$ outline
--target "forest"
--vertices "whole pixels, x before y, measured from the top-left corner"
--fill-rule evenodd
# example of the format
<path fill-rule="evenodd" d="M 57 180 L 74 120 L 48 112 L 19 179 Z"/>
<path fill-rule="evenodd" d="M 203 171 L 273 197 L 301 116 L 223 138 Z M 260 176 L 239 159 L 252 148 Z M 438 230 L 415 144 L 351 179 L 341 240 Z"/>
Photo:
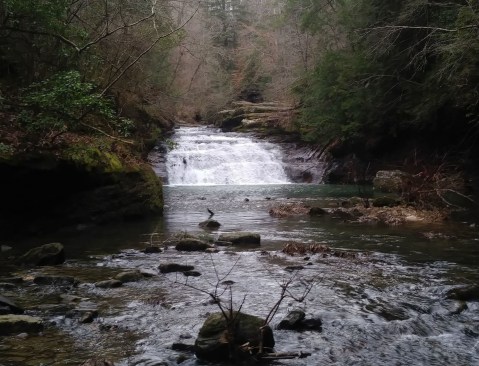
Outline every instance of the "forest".
<path fill-rule="evenodd" d="M 254 96 L 266 101 L 279 101 L 294 106 L 297 112 L 287 129 L 297 132 L 302 140 L 327 144 L 345 143 L 351 149 L 379 151 L 396 139 L 403 141 L 412 139 L 436 149 L 471 154 L 477 138 L 478 90 L 478 4 L 473 0 L 450 1 L 411 0 L 397 1 L 272 0 L 252 1 L 241 0 L 175 1 L 80 1 L 67 0 L 45 1 L 5 0 L 0 3 L 0 68 L 2 121 L 1 150 L 6 153 L 22 141 L 35 141 L 35 146 L 52 143 L 66 133 L 111 136 L 117 139 L 144 139 L 172 127 L 168 122 L 175 119 L 205 120 L 234 101 Z"/>

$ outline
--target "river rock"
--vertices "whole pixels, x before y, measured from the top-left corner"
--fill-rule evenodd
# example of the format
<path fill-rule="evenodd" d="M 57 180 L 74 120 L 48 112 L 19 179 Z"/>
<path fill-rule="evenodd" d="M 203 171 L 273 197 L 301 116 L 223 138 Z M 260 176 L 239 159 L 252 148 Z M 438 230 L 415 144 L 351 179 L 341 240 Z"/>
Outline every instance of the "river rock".
<path fill-rule="evenodd" d="M 325 210 L 319 207 L 311 207 L 309 210 L 309 215 L 312 216 L 322 216 L 327 215 L 328 212 Z"/>
<path fill-rule="evenodd" d="M 70 276 L 55 276 L 45 275 L 42 275 L 34 277 L 33 282 L 38 285 L 44 285 L 65 286 L 73 286 L 77 284 L 78 282 L 74 277 Z"/>
<path fill-rule="evenodd" d="M 162 249 L 160 247 L 156 246 L 149 246 L 144 249 L 143 248 L 143 253 L 148 254 L 162 253 Z"/>
<path fill-rule="evenodd" d="M 140 271 L 136 270 L 132 271 L 128 271 L 122 272 L 116 275 L 114 279 L 121 281 L 122 283 L 135 282 L 142 280 L 144 277 Z"/>
<path fill-rule="evenodd" d="M 65 262 L 65 257 L 64 248 L 61 243 L 49 243 L 41 246 L 30 250 L 26 253 L 17 259 L 16 263 L 27 265 L 45 266 L 50 265 L 56 265 L 61 264 Z"/>
<path fill-rule="evenodd" d="M 318 318 L 310 318 L 306 319 L 304 311 L 297 309 L 288 313 L 288 315 L 278 324 L 277 329 L 280 330 L 284 330 L 307 331 L 305 330 L 314 331 L 322 331 L 322 321 Z"/>
<path fill-rule="evenodd" d="M 115 279 L 111 279 L 107 280 L 101 281 L 95 283 L 95 287 L 100 288 L 116 288 L 122 286 L 123 282 L 119 280 Z"/>
<path fill-rule="evenodd" d="M 402 171 L 398 170 L 382 170 L 377 172 L 375 177 L 373 180 L 373 185 L 375 190 L 385 192 L 400 192 L 404 190 L 404 189 L 412 179 L 411 175 Z"/>
<path fill-rule="evenodd" d="M 479 285 L 471 285 L 469 286 L 461 287 L 457 287 L 449 290 L 446 294 L 446 298 L 456 300 L 463 301 L 478 302 L 479 300 Z"/>
<path fill-rule="evenodd" d="M 223 242 L 229 242 L 233 245 L 243 245 L 260 246 L 261 239 L 259 234 L 252 233 L 248 232 L 233 232 L 231 233 L 224 233 L 219 236 L 218 241 Z"/>
<path fill-rule="evenodd" d="M 23 333 L 35 333 L 39 332 L 43 330 L 43 324 L 40 318 L 24 315 L 15 315 L 12 314 L 8 315 L 0 315 L 0 335 L 9 335 Z"/>
<path fill-rule="evenodd" d="M 213 230 L 218 229 L 221 225 L 218 221 L 210 219 L 209 219 L 198 224 L 203 229 L 208 229 Z"/>
<path fill-rule="evenodd" d="M 269 326 L 265 326 L 262 336 L 260 328 L 264 326 L 264 320 L 258 317 L 247 314 L 234 312 L 233 316 L 235 320 L 235 324 L 233 325 L 234 333 L 233 337 L 228 336 L 227 327 L 227 323 L 222 313 L 215 313 L 210 315 L 206 320 L 200 330 L 195 343 L 195 354 L 199 359 L 211 361 L 230 361 L 230 342 L 234 348 L 236 348 L 248 342 L 253 347 L 258 347 L 262 337 L 264 349 L 272 350 L 275 343 L 272 330 Z M 227 340 L 233 338 L 228 344 Z"/>
<path fill-rule="evenodd" d="M 159 269 L 161 274 L 162 273 L 182 272 L 186 272 L 194 270 L 194 266 L 188 265 L 184 265 L 173 263 L 169 263 L 167 264 L 160 264 Z"/>
<path fill-rule="evenodd" d="M 0 282 L 0 289 L 15 289 L 16 287 L 16 285 L 12 283 L 4 282 Z"/>
<path fill-rule="evenodd" d="M 204 251 L 209 248 L 211 248 L 209 244 L 201 240 L 192 238 L 184 238 L 186 239 L 182 239 L 176 244 L 175 249 L 179 251 Z"/>
<path fill-rule="evenodd" d="M 24 310 L 19 306 L 12 300 L 8 298 L 1 295 L 0 296 L 0 314 L 23 314 Z"/>

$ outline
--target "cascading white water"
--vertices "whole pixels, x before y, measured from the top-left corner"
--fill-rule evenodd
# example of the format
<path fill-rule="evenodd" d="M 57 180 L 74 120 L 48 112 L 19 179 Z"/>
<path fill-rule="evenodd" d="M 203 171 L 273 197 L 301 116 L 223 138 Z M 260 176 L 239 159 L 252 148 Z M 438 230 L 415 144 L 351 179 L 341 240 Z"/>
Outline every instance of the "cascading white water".
<path fill-rule="evenodd" d="M 232 133 L 225 134 L 205 127 L 197 127 L 193 128 L 183 128 L 178 130 L 174 138 L 175 146 L 167 155 L 166 165 L 169 184 L 174 185 L 209 185 L 284 184 L 289 182 L 281 161 L 281 151 L 273 144 L 266 142 L 256 141 L 249 137 L 242 134 Z"/>

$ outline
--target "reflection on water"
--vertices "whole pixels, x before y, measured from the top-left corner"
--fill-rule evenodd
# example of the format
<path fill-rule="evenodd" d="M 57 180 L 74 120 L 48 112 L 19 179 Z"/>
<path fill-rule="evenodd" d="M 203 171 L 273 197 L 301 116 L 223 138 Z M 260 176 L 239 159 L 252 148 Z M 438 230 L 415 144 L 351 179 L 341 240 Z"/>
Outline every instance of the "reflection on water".
<path fill-rule="evenodd" d="M 226 274 L 238 257 L 238 262 L 228 279 L 234 281 L 233 294 L 237 306 L 245 295 L 244 311 L 265 316 L 279 295 L 279 282 L 292 275 L 285 268 L 289 265 L 304 265 L 297 278 L 316 283 L 306 303 L 301 304 L 308 316 L 320 317 L 323 322 L 323 333 L 275 331 L 278 351 L 312 351 L 312 356 L 304 360 L 282 361 L 287 365 L 479 365 L 479 304 L 472 301 L 465 304 L 445 299 L 445 294 L 452 286 L 476 283 L 479 273 L 479 243 L 477 230 L 464 224 L 388 227 L 347 223 L 326 218 L 295 217 L 280 219 L 269 216 L 270 206 L 280 203 L 303 201 L 323 207 L 332 207 L 343 199 L 358 194 L 357 187 L 298 185 L 253 186 L 165 187 L 166 215 L 157 220 L 66 232 L 16 245 L 14 251 L 21 252 L 30 246 L 58 240 L 65 244 L 69 260 L 65 265 L 55 268 L 16 269 L 3 265 L 1 272 L 30 279 L 37 274 L 73 275 L 83 283 L 75 288 L 41 287 L 30 282 L 1 292 L 29 309 L 29 314 L 41 316 L 48 326 L 42 336 L 0 338 L 0 366 L 40 365 L 79 365 L 86 359 L 95 355 L 108 356 L 121 366 L 175 365 L 180 354 L 170 348 L 173 342 L 192 343 L 206 315 L 217 310 L 203 293 L 180 285 L 183 276 L 159 275 L 115 289 L 97 289 L 91 283 L 112 277 L 123 269 L 142 269 L 156 274 L 159 263 L 179 262 L 193 265 L 203 276 L 192 280 L 197 287 L 208 290 L 216 285 L 217 273 Z M 160 241 L 176 231 L 201 232 L 197 224 L 208 218 L 207 208 L 211 209 L 222 226 L 218 232 L 240 230 L 257 232 L 262 235 L 262 248 L 272 252 L 247 251 L 221 252 L 212 256 L 201 253 L 178 253 L 173 248 L 158 254 L 145 254 L 139 251 L 151 241 Z M 287 241 L 314 242 L 361 252 L 357 259 L 324 258 L 319 255 L 289 258 L 276 251 Z M 77 307 L 61 296 L 65 294 L 78 297 L 81 303 L 93 304 L 99 309 L 100 317 L 90 324 L 80 324 L 71 309 Z M 426 231 L 441 232 L 452 239 L 427 239 L 421 234 Z M 298 304 L 285 301 L 273 324 Z M 197 365 L 193 356 L 182 364 Z"/>

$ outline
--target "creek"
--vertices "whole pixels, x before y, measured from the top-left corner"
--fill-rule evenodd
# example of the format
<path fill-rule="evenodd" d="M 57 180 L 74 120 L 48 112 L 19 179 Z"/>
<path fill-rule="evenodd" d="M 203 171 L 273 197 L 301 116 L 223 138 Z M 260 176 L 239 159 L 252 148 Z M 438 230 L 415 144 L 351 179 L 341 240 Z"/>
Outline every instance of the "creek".
<path fill-rule="evenodd" d="M 32 239 L 14 246 L 13 255 L 31 246 L 59 240 L 66 246 L 68 260 L 63 266 L 23 269 L 2 261 L 1 277 L 22 276 L 26 281 L 14 289 L 6 289 L 1 292 L 27 308 L 29 314 L 43 317 L 46 327 L 43 334 L 0 338 L 0 366 L 78 365 L 94 355 L 110 358 L 119 366 L 156 366 L 165 365 L 201 365 L 192 355 L 172 350 L 172 343 L 179 342 L 192 344 L 206 316 L 218 310 L 204 293 L 184 286 L 184 275 L 159 275 L 158 264 L 174 262 L 193 265 L 203 275 L 187 280 L 196 287 L 209 291 L 215 287 L 219 277 L 232 281 L 233 302 L 237 308 L 245 298 L 242 311 L 265 317 L 280 294 L 280 283 L 292 275 L 287 266 L 303 266 L 290 290 L 301 293 L 304 283 L 315 283 L 314 287 L 302 304 L 286 300 L 271 323 L 274 327 L 292 308 L 301 307 L 309 317 L 319 317 L 323 323 L 322 332 L 275 330 L 277 351 L 301 351 L 313 353 L 309 358 L 280 362 L 289 365 L 479 365 L 479 304 L 475 302 L 464 303 L 446 299 L 447 290 L 460 285 L 477 284 L 479 272 L 479 234 L 476 228 L 464 223 L 445 223 L 438 225 L 410 224 L 394 227 L 350 223 L 323 217 L 296 216 L 285 218 L 272 218 L 267 211 L 277 203 L 302 202 L 323 207 L 333 207 L 343 200 L 358 194 L 357 187 L 321 185 L 291 184 L 281 167 L 281 149 L 246 135 L 223 135 L 212 131 L 211 138 L 192 128 L 177 133 L 173 140 L 176 145 L 165 161 L 171 184 L 164 187 L 166 208 L 164 217 L 156 220 L 60 233 L 47 237 Z M 152 244 L 161 244 L 170 234 L 182 231 L 215 237 L 221 232 L 238 230 L 258 232 L 262 239 L 261 249 L 221 248 L 217 254 L 181 253 L 170 247 L 162 253 L 146 254 L 140 250 Z M 289 257 L 279 251 L 284 244 L 290 242 L 319 243 L 356 253 L 354 259 L 319 255 Z M 114 289 L 98 289 L 92 283 L 111 277 L 126 269 L 142 269 L 154 276 Z M 81 282 L 77 287 L 39 286 L 30 282 L 34 275 L 45 274 L 74 275 Z M 97 307 L 100 315 L 93 323 L 80 324 L 73 310 L 79 307 Z M 208 218 L 208 207 L 222 226 L 218 232 L 206 233 L 197 224 Z M 438 234 L 426 238 L 425 232 Z"/>

